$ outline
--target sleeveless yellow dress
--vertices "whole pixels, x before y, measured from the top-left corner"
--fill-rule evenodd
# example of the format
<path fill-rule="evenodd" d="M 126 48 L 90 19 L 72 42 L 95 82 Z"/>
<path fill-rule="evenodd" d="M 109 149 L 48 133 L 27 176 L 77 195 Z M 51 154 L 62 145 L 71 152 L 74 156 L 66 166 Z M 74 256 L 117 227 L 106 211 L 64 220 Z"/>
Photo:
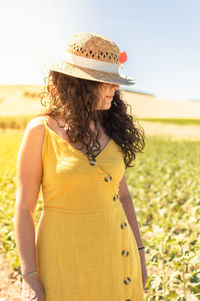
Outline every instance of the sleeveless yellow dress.
<path fill-rule="evenodd" d="M 43 209 L 36 231 L 36 255 L 38 275 L 44 287 L 46 296 L 45 301 L 144 301 L 140 258 L 137 245 L 134 235 L 120 201 L 118 190 L 119 182 L 123 175 L 125 170 L 124 156 L 119 146 L 111 138 L 103 150 L 95 157 L 96 164 L 92 164 L 84 153 L 73 146 L 52 130 L 48 125 L 46 119 L 42 117 L 46 128 L 42 153 L 43 167 L 42 183 Z"/>

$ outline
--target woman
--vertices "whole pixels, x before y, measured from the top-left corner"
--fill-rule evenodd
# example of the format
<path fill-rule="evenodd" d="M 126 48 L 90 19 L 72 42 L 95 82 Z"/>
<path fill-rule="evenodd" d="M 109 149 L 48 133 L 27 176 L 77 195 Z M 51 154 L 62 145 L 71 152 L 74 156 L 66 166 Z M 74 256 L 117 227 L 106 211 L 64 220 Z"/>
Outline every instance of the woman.
<path fill-rule="evenodd" d="M 69 301 L 113 301 L 111 300 L 140 301 L 144 298 L 143 292 L 147 279 L 147 273 L 144 250 L 131 197 L 127 187 L 124 172 L 134 158 L 136 152 L 141 152 L 145 145 L 143 131 L 135 126 L 132 116 L 127 113 L 127 104 L 122 100 L 119 85 L 131 85 L 135 82 L 130 78 L 118 74 L 119 66 L 122 61 L 118 46 L 111 40 L 99 34 L 83 32 L 73 35 L 69 42 L 64 60 L 48 67 L 50 72 L 42 100 L 47 99 L 45 111 L 28 123 L 20 148 L 17 161 L 17 186 L 15 224 L 16 241 L 20 260 L 23 280 L 22 289 L 22 300 Z M 35 237 L 34 216 L 41 184 L 44 206 Z"/>

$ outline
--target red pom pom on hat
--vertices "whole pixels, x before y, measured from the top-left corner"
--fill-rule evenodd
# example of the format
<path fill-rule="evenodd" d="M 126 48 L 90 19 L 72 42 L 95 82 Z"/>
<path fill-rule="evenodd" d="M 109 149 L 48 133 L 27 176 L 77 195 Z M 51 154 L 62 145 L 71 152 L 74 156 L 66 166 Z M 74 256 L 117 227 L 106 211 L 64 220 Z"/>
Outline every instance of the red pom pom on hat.
<path fill-rule="evenodd" d="M 125 51 L 124 52 L 120 52 L 120 62 L 123 63 L 127 61 L 127 55 Z"/>
<path fill-rule="evenodd" d="M 123 68 L 123 63 L 127 61 L 127 55 L 125 51 L 121 52 L 120 53 L 120 60 L 119 67 L 122 68 Z"/>

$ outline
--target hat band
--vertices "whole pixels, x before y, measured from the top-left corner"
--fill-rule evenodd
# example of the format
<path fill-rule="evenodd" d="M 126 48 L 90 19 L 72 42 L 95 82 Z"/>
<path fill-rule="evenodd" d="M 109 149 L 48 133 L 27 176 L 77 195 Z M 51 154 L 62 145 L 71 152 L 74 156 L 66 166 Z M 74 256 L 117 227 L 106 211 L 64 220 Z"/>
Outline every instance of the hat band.
<path fill-rule="evenodd" d="M 64 61 L 77 66 L 95 70 L 99 71 L 115 73 L 118 73 L 119 67 L 119 65 L 114 63 L 105 62 L 93 59 L 87 58 L 80 56 L 74 54 L 69 52 L 66 52 L 63 59 L 64 59 Z"/>

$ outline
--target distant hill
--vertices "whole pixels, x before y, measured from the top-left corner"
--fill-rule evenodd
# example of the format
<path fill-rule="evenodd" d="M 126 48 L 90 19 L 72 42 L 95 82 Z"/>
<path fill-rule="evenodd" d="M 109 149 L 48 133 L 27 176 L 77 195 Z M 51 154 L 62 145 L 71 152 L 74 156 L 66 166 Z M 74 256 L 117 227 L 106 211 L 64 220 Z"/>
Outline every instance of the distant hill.
<path fill-rule="evenodd" d="M 19 115 L 32 114 L 36 114 L 40 112 L 41 106 L 39 94 L 42 90 L 42 86 L 38 85 L 4 85 L 0 86 L 0 115 Z"/>
<path fill-rule="evenodd" d="M 187 99 L 187 101 L 192 102 L 200 102 L 200 99 Z"/>
<path fill-rule="evenodd" d="M 194 119 L 200 118 L 200 102 L 194 101 L 187 102 L 187 101 L 183 102 L 165 98 L 160 98 L 152 96 L 139 93 L 133 93 L 129 91 L 123 91 L 124 99 L 131 105 L 133 114 L 134 114 L 138 117 L 143 118 L 196 118 Z"/>
<path fill-rule="evenodd" d="M 196 101 L 192 100 L 184 102 L 176 101 L 172 99 L 162 98 L 155 97 L 154 95 L 141 91 L 128 91 L 124 87 L 122 90 L 123 99 L 131 105 L 133 114 L 134 114 L 140 118 L 200 118 L 200 101 Z M 0 115 L 8 116 L 9 115 L 23 115 L 36 114 L 40 113 L 42 107 L 39 95 L 43 88 L 42 86 L 38 85 L 5 85 L 0 87 Z"/>
<path fill-rule="evenodd" d="M 144 95 L 151 96 L 155 97 L 155 95 L 147 92 L 136 90 L 131 89 L 122 87 L 121 90 L 133 93 Z"/>

